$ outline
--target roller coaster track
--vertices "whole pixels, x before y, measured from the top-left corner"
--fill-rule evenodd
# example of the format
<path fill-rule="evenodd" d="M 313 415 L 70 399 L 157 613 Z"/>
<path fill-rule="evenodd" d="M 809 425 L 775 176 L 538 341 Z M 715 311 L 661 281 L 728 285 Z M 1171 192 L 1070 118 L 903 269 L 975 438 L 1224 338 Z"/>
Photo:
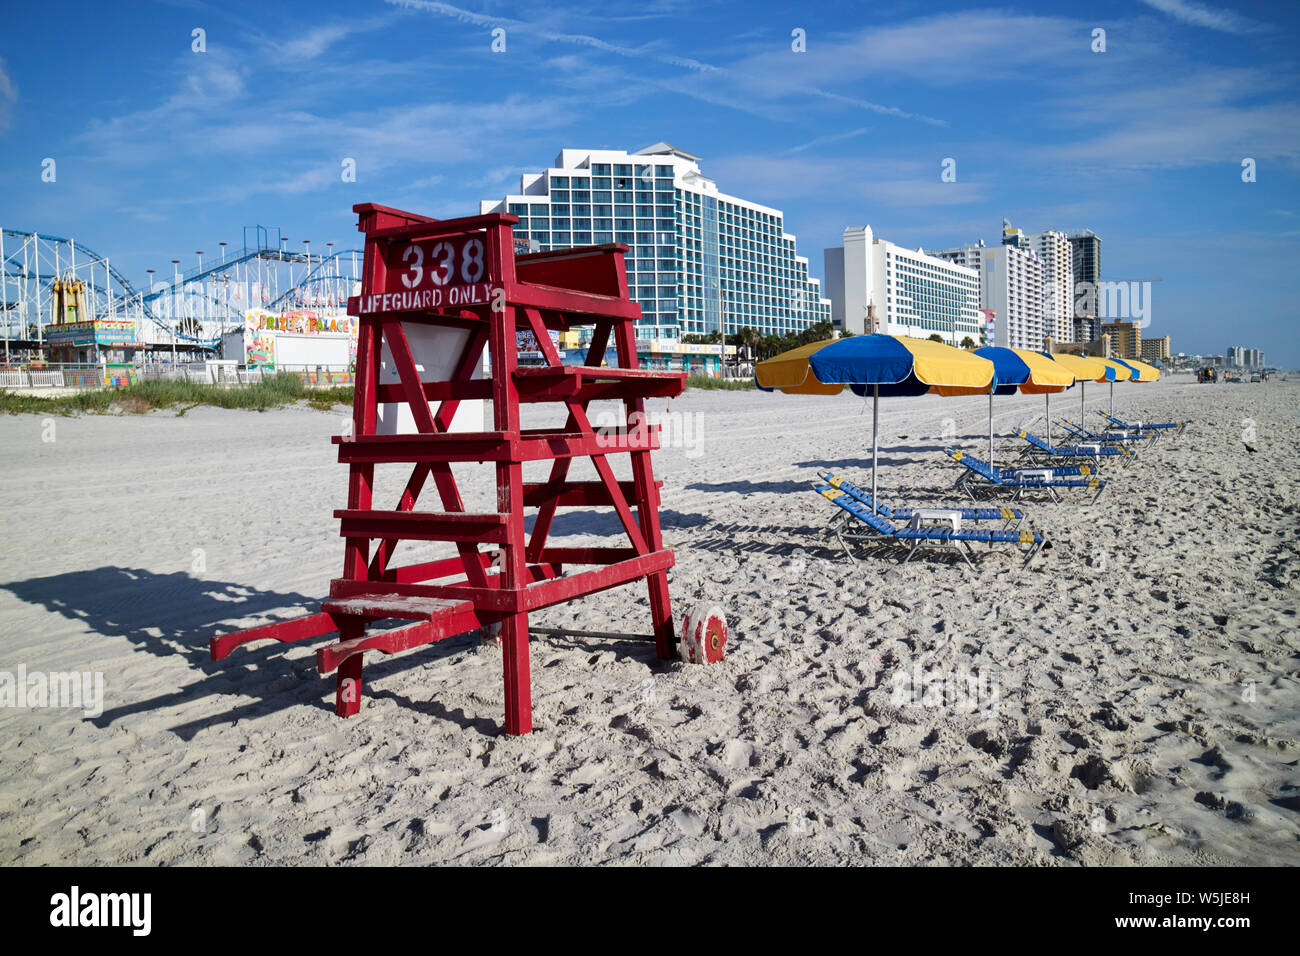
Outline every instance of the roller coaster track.
<path fill-rule="evenodd" d="M 108 272 L 126 294 L 120 297 L 124 302 L 134 298 L 141 299 L 141 293 L 135 289 L 131 282 L 104 257 L 84 245 L 76 245 L 83 253 L 104 264 Z M 7 277 L 22 278 L 35 277 L 37 281 L 48 280 L 53 281 L 59 278 L 59 274 L 34 272 L 25 269 L 24 265 L 16 261 L 18 253 L 15 252 L 0 262 L 0 275 Z M 2 234 L 22 239 L 35 238 L 51 243 L 73 245 L 73 240 L 35 232 L 27 232 L 5 228 Z M 157 321 L 151 310 L 146 306 L 144 310 L 147 317 Z M 99 289 L 107 294 L 111 290 Z"/>
<path fill-rule="evenodd" d="M 166 335 L 207 348 L 217 347 L 218 339 L 188 334 L 177 327 L 183 320 L 170 320 L 159 316 L 154 304 L 168 296 L 181 295 L 188 298 L 202 298 L 220 307 L 222 303 L 208 292 L 204 280 L 225 274 L 241 264 L 257 259 L 283 263 L 303 264 L 309 267 L 307 274 L 267 304 L 266 308 L 275 309 L 290 300 L 306 286 L 342 277 L 328 274 L 330 269 L 340 258 L 361 254 L 359 250 L 343 250 L 323 256 L 285 250 L 264 241 L 252 246 L 247 244 L 248 230 L 243 248 L 219 261 L 189 269 L 148 292 L 142 292 L 106 258 L 87 246 L 67 238 L 37 232 L 3 228 L 0 234 L 20 240 L 18 248 L 0 259 L 0 280 L 34 281 L 44 287 L 68 274 L 63 262 L 53 272 L 40 270 L 41 261 L 34 270 L 20 257 L 29 240 L 39 240 L 55 247 L 65 246 L 85 257 L 76 269 L 79 274 L 84 264 L 103 267 L 106 278 L 102 284 L 97 283 L 94 268 L 89 269 L 87 288 L 111 305 L 111 315 L 126 317 L 129 310 L 138 309 L 141 316 Z M 269 232 L 257 226 L 255 239 Z M 239 331 L 243 324 L 233 324 L 226 331 Z M 119 287 L 116 292 L 110 287 L 114 282 Z"/>

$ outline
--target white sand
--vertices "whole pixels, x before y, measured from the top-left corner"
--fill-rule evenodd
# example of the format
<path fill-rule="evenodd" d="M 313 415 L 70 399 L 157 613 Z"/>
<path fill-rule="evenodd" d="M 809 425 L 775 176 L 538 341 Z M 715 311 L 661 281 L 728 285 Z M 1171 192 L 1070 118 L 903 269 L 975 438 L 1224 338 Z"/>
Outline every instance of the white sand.
<path fill-rule="evenodd" d="M 821 534 L 835 508 L 806 489 L 820 466 L 869 482 L 870 410 L 859 399 L 692 392 L 670 406 L 703 427 L 703 448 L 670 447 L 658 454 L 676 617 L 702 597 L 721 602 L 732 624 L 727 662 L 716 668 L 657 663 L 648 642 L 536 637 L 531 648 L 536 732 L 524 738 L 503 737 L 500 651 L 467 637 L 393 657 L 369 656 L 362 714 L 346 721 L 332 715 L 333 679 L 317 675 L 310 646 L 254 645 L 215 665 L 207 660 L 208 637 L 319 601 L 342 564 L 334 510 L 345 502 L 345 473 L 330 442 L 340 416 L 299 409 L 264 414 L 216 411 L 56 420 L 52 443 L 40 416 L 0 417 L 6 546 L 0 560 L 0 671 L 102 671 L 107 702 L 100 718 L 57 708 L 0 708 L 0 860 L 6 863 L 653 863 L 1300 864 L 1300 691 L 1297 680 L 1298 384 L 1202 386 L 1164 382 L 1116 388 L 1116 411 L 1145 418 L 1180 415 L 1195 422 L 1181 439 L 1161 441 L 1089 508 L 1084 497 L 1025 505 L 1054 544 L 1025 574 L 1011 555 L 983 553 L 976 574 L 945 556 L 848 562 Z M 881 491 L 895 501 L 947 498 L 958 467 L 938 453 L 945 417 L 966 448 L 983 448 L 985 399 L 883 402 Z M 649 632 L 643 584 L 535 614 L 537 625 Z M 895 698 L 895 676 L 918 663 L 932 676 L 981 675 L 983 709 Z M 556 524 L 574 540 L 617 544 L 613 518 L 575 510 Z M 1041 398 L 997 399 L 1003 431 L 1042 413 Z M 483 484 L 466 494 L 471 508 L 487 508 L 493 496 Z M 1244 418 L 1254 419 L 1253 455 L 1241 443 Z M 1077 392 L 1052 403 L 1077 418 Z M 1106 388 L 1090 387 L 1089 409 L 1105 405 Z M 396 468 L 378 500 L 396 499 Z"/>

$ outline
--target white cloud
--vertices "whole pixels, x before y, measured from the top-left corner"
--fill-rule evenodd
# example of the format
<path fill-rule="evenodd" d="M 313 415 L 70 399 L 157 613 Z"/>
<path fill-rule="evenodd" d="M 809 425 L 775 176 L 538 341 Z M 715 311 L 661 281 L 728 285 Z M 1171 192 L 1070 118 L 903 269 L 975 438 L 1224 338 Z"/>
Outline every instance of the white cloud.
<path fill-rule="evenodd" d="M 789 153 L 797 153 L 806 151 L 811 148 L 823 146 L 859 137 L 869 131 L 870 127 L 863 127 L 840 133 L 824 135 L 789 149 Z"/>
<path fill-rule="evenodd" d="M 1227 33 L 1242 34 L 1257 32 L 1262 29 L 1263 25 L 1239 15 L 1231 11 L 1213 8 L 1188 0 L 1141 0 L 1147 5 L 1185 23 Z"/>
<path fill-rule="evenodd" d="M 470 25 L 500 27 L 506 30 L 507 44 L 512 31 L 537 37 L 546 41 L 579 45 L 627 58 L 643 59 L 707 76 L 713 81 L 729 83 L 744 95 L 763 94 L 780 89 L 779 95 L 812 97 L 893 117 L 914 120 L 933 125 L 947 125 L 943 120 L 808 85 L 774 87 L 766 75 L 712 64 L 691 57 L 657 52 L 654 43 L 639 48 L 616 44 L 587 34 L 558 32 L 537 23 L 476 13 L 434 0 L 385 0 L 392 5 L 449 17 Z M 738 105 L 741 97 L 724 95 L 713 89 L 705 90 L 694 85 L 643 78 L 642 83 L 659 86 L 718 105 Z"/>
<path fill-rule="evenodd" d="M 986 185 L 973 182 L 943 183 L 940 179 L 940 167 L 937 161 L 929 165 L 915 161 L 885 160 L 851 154 L 844 157 L 787 155 L 747 154 L 710 158 L 708 169 L 710 176 L 728 184 L 727 191 L 782 208 L 793 198 L 834 201 L 851 218 L 858 218 L 881 206 L 935 206 L 962 205 L 985 200 Z"/>
<path fill-rule="evenodd" d="M 276 40 L 263 37 L 258 39 L 259 44 L 284 65 L 289 66 L 316 59 L 340 42 L 352 36 L 385 28 L 395 22 L 395 16 L 383 16 L 355 22 L 328 24 L 317 26 L 287 40 Z"/>
<path fill-rule="evenodd" d="M 1175 168 L 1217 163 L 1237 164 L 1245 156 L 1300 162 L 1300 115 L 1286 85 L 1272 70 L 1206 67 L 1189 76 L 1153 77 L 1142 83 L 1099 84 L 1061 97 L 1053 112 L 1062 122 L 1078 131 L 1079 139 L 1028 150 L 1028 157 L 1035 160 L 1049 159 L 1056 165 L 1098 164 L 1114 168 L 1143 169 Z"/>
<path fill-rule="evenodd" d="M 5 62 L 0 58 L 0 130 L 8 125 L 11 106 L 17 101 L 17 89 L 7 71 Z"/>

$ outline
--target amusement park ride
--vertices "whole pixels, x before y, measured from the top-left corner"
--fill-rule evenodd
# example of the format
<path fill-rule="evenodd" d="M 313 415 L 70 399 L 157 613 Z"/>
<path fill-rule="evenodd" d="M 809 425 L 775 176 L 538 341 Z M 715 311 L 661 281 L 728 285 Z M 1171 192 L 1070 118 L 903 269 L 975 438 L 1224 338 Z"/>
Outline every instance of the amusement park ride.
<path fill-rule="evenodd" d="M 228 251 L 226 243 L 219 243 L 219 252 L 185 271 L 176 268 L 155 278 L 152 269 L 147 289 L 137 288 L 110 260 L 73 239 L 12 229 L 0 229 L 0 335 L 6 352 L 20 350 L 50 359 L 68 335 L 60 328 L 52 339 L 48 331 L 55 326 L 89 326 L 85 338 L 93 351 L 108 352 L 128 362 L 131 351 L 211 356 L 220 346 L 223 335 L 243 330 L 249 309 L 277 312 L 292 309 L 309 309 L 341 315 L 359 280 L 360 250 L 335 250 L 329 242 L 324 254 L 310 252 L 307 242 L 296 252 L 278 230 L 258 226 L 245 228 L 242 248 Z"/>
<path fill-rule="evenodd" d="M 348 465 L 348 507 L 335 512 L 344 542 L 343 572 L 316 613 L 211 638 L 211 658 L 219 661 L 244 644 L 267 639 L 287 643 L 336 634 L 338 639 L 316 650 L 320 673 L 337 671 L 335 711 L 345 717 L 359 712 L 364 652 L 391 654 L 482 628 L 499 629 L 504 659 L 505 733 L 522 735 L 532 730 L 529 647 L 529 613 L 637 580 L 647 582 L 654 645 L 659 659 L 672 658 L 677 650 L 666 574 L 675 557 L 662 541 L 651 452 L 658 448 L 658 427 L 645 424 L 645 399 L 680 395 L 686 374 L 638 369 L 634 325 L 641 308 L 629 299 L 623 245 L 613 244 L 517 255 L 511 233 L 517 217 L 499 213 L 442 221 L 368 203 L 353 207 L 366 238 L 360 294 L 348 300 L 348 311 L 360 321 L 352 433 L 336 438 L 339 462 Z M 628 540 L 624 547 L 561 547 L 548 542 L 557 510 L 563 507 L 612 507 Z M 707 608 L 688 616 L 686 658 L 702 663 L 719 659 L 727 633 L 719 611 Z M 467 512 L 452 466 L 470 462 L 494 464 L 496 509 L 485 513 Z M 408 465 L 406 488 L 392 507 L 377 507 L 373 499 L 376 465 Z M 548 332 L 594 326 L 585 364 L 564 365 Z M 449 542 L 456 556 L 400 566 L 392 560 L 401 542 Z M 449 430 L 461 402 L 491 401 L 491 429 L 472 432 Z M 522 428 L 521 405 L 556 405 L 567 415 L 563 427 Z M 588 411 L 593 401 L 621 402 L 622 426 L 593 430 Z M 383 405 L 406 405 L 413 428 L 396 433 L 379 427 Z M 519 332 L 530 332 L 544 354 L 544 365 L 520 367 L 517 353 Z M 524 481 L 524 462 L 550 462 L 547 481 Z M 573 480 L 571 464 L 589 458 L 599 480 Z M 441 509 L 416 509 L 431 478 Z M 632 480 L 616 479 L 611 457 L 627 455 Z M 391 619 L 409 622 L 394 629 L 370 631 L 372 624 Z M 601 366 L 611 339 L 618 367 Z M 490 361 L 490 377 L 478 377 L 485 349 Z M 536 509 L 531 534 L 525 531 L 525 509 Z"/>

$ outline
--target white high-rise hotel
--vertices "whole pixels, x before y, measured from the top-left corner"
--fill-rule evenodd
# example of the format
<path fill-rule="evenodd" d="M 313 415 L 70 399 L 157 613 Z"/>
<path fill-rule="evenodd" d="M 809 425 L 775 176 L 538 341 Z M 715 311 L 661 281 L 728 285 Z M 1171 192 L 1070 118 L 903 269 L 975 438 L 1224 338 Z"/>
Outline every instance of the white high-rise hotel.
<path fill-rule="evenodd" d="M 1072 245 L 1068 236 L 1062 232 L 1050 230 L 1027 236 L 1028 241 L 1042 263 L 1044 306 L 1043 318 L 1044 334 L 1051 337 L 1058 343 L 1066 343 L 1074 341 L 1074 273 L 1072 255 Z"/>
<path fill-rule="evenodd" d="M 869 307 L 876 320 L 875 332 L 926 338 L 937 333 L 945 343 L 960 346 L 967 337 L 977 345 L 981 344 L 979 272 L 875 237 L 870 226 L 848 227 L 843 232 L 844 246 L 825 250 L 826 291 L 832 302 L 832 321 L 838 329 L 857 334 L 866 332 Z"/>
<path fill-rule="evenodd" d="M 654 327 L 655 338 L 685 334 L 732 333 L 748 325 L 763 334 L 784 335 L 830 319 L 831 303 L 821 295 L 820 281 L 808 275 L 808 260 L 796 254 L 796 237 L 785 231 L 782 211 L 718 192 L 715 182 L 701 174 L 699 158 L 663 142 L 638 151 L 563 149 L 550 169 L 522 177 L 520 194 L 481 203 L 481 212 L 506 212 L 520 217 L 514 235 L 535 240 L 542 251 L 618 241 L 631 247 L 626 260 L 630 296 L 642 306 L 642 326 Z"/>
<path fill-rule="evenodd" d="M 1068 238 L 1059 233 L 1050 232 L 1028 237 L 1004 221 L 1003 245 L 987 247 L 982 241 L 953 249 L 931 251 L 932 256 L 978 270 L 980 307 L 995 312 L 994 346 L 1042 350 L 1046 336 L 1061 342 L 1073 341 L 1070 293 L 1072 289 L 1072 271 Z M 1038 247 L 1047 250 L 1050 260 L 1038 252 Z M 1057 237 L 1064 241 L 1064 254 Z"/>

